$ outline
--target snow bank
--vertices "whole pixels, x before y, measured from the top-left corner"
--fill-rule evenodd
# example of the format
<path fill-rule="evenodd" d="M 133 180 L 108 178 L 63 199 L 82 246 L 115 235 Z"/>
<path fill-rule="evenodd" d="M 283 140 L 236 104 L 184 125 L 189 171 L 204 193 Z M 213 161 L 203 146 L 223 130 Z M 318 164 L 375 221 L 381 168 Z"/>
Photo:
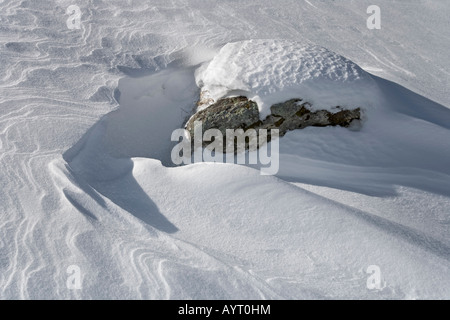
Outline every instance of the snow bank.
<path fill-rule="evenodd" d="M 227 96 L 244 95 L 258 103 L 262 118 L 269 114 L 271 105 L 291 99 L 300 97 L 313 103 L 314 107 L 324 109 L 330 109 L 338 105 L 351 107 L 369 105 L 373 100 L 372 95 L 374 84 L 371 76 L 351 61 L 327 49 L 286 40 L 261 40 L 257 39 L 230 43 L 224 46 L 211 62 L 202 65 L 196 72 L 196 82 L 203 92 L 202 100 L 206 101 L 198 108 L 203 109 L 219 99 Z"/>

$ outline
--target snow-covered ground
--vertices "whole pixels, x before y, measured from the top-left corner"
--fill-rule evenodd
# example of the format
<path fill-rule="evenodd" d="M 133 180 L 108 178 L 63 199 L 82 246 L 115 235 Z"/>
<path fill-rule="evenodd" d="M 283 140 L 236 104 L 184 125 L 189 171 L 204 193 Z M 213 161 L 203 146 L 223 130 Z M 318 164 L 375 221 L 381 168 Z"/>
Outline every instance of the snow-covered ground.
<path fill-rule="evenodd" d="M 350 0 L 346 1 L 305 0 L 279 1 L 64 1 L 0 1 L 0 191 L 0 299 L 23 298 L 151 298 L 155 299 L 328 298 L 450 298 L 450 58 L 449 5 L 446 0 L 380 1 L 382 30 L 368 30 L 366 9 L 373 1 Z M 198 163 L 174 168 L 170 160 L 170 133 L 181 126 L 197 101 L 199 78 L 209 85 L 217 80 L 228 85 L 237 78 L 243 81 L 229 89 L 261 98 L 264 113 L 274 90 L 288 97 L 293 85 L 309 84 L 303 93 L 321 107 L 329 107 L 334 94 L 338 103 L 363 103 L 364 119 L 360 131 L 343 128 L 308 128 L 287 133 L 280 141 L 280 170 L 276 176 L 263 176 L 254 168 L 229 164 Z M 280 53 L 260 59 L 244 49 L 242 57 L 230 53 L 235 67 L 220 75 L 212 70 L 224 67 L 223 53 L 245 39 L 258 47 L 264 41 L 294 60 L 279 60 Z M 82 10 L 80 29 L 68 29 L 66 8 L 75 4 Z M 349 68 L 356 84 L 340 92 L 334 76 Z M 373 290 L 367 287 L 369 266 L 379 267 L 382 288 Z M 317 57 L 318 46 L 325 57 L 319 66 L 294 65 L 300 60 Z M 73 277 L 69 268 L 81 272 L 81 289 L 66 284 Z M 316 82 L 323 70 L 338 70 L 324 81 Z M 267 66 L 279 66 L 302 71 L 292 74 Z M 326 90 L 319 96 L 321 83 Z"/>

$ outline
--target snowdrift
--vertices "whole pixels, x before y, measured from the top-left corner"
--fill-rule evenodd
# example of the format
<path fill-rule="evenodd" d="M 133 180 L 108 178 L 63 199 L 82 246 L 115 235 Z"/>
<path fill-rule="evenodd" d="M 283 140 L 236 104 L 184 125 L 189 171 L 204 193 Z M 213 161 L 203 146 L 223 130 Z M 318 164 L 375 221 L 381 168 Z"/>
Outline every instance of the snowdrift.
<path fill-rule="evenodd" d="M 201 88 L 203 104 L 199 106 L 201 110 L 221 98 L 236 95 L 243 95 L 258 103 L 262 120 L 270 113 L 270 106 L 295 98 L 301 98 L 312 103 L 315 108 L 322 109 L 329 109 L 339 105 L 344 106 L 350 106 L 371 105 L 377 97 L 372 95 L 376 87 L 369 74 L 349 60 L 325 48 L 309 45 L 305 45 L 294 41 L 265 39 L 267 40 L 249 40 L 226 44 L 210 62 L 203 65 L 196 71 L 196 83 Z"/>
<path fill-rule="evenodd" d="M 73 196 L 66 198 L 91 221 L 105 221 L 109 206 L 134 215 L 136 227 L 144 224 L 147 229 L 140 229 L 137 242 L 148 247 L 175 248 L 183 257 L 173 254 L 154 265 L 152 258 L 139 263 L 146 273 L 165 283 L 165 296 L 160 296 L 158 289 L 148 289 L 142 297 L 197 298 L 393 298 L 437 297 L 448 295 L 448 272 L 450 256 L 449 215 L 443 208 L 449 203 L 447 198 L 439 198 L 450 190 L 449 170 L 450 141 L 439 137 L 449 136 L 448 121 L 450 112 L 445 108 L 397 85 L 367 73 L 353 63 L 324 49 L 299 49 L 283 40 L 285 48 L 279 60 L 271 56 L 271 64 L 289 74 L 274 75 L 274 67 L 265 75 L 262 69 L 254 75 L 242 67 L 227 74 L 213 67 L 218 61 L 225 66 L 223 48 L 212 61 L 194 72 L 194 68 L 165 70 L 145 77 L 124 79 L 119 85 L 121 108 L 101 120 L 78 145 L 64 154 L 72 175 L 87 183 L 109 205 L 101 211 L 89 209 Z M 366 117 L 362 126 L 358 131 L 341 128 L 309 128 L 290 132 L 280 140 L 280 177 L 261 177 L 255 168 L 226 164 L 202 163 L 173 168 L 170 162 L 170 131 L 180 127 L 198 97 L 196 82 L 216 98 L 246 90 L 248 95 L 256 94 L 267 100 L 303 94 L 314 100 L 356 104 L 362 102 Z M 372 264 L 384 269 L 383 288 L 374 292 L 366 289 L 366 270 Z M 288 47 L 294 48 L 298 66 L 317 60 L 319 65 L 306 72 L 289 76 L 292 63 Z M 397 211 L 388 206 L 381 210 L 376 209 L 393 197 L 418 203 L 407 211 Z M 441 202 L 440 209 L 430 211 L 425 199 Z M 249 66 L 257 61 L 250 55 L 248 61 L 243 57 L 238 58 L 240 65 Z M 275 42 L 256 41 L 259 50 L 266 45 L 270 49 Z M 154 256 L 139 245 L 135 250 Z M 354 94 L 342 96 L 344 89 Z M 244 77 L 238 77 L 237 70 L 242 70 Z M 123 264 L 129 257 L 119 256 Z M 119 240 L 110 245 L 121 247 Z M 87 189 L 77 182 L 77 188 Z"/>
<path fill-rule="evenodd" d="M 0 215 L 0 299 L 223 299 L 330 298 L 381 299 L 450 298 L 450 236 L 449 109 L 450 32 L 448 21 L 450 7 L 446 1 L 377 1 L 382 10 L 382 30 L 369 30 L 366 26 L 366 5 L 359 1 L 293 1 L 281 5 L 276 1 L 164 1 L 76 1 L 82 13 L 80 29 L 67 29 L 67 7 L 75 3 L 66 0 L 14 1 L 0 1 L 1 32 L 0 43 Z M 262 101 L 261 115 L 272 101 L 294 95 L 311 100 L 319 109 L 345 103 L 362 105 L 365 117 L 358 131 L 341 128 L 308 128 L 289 133 L 280 140 L 280 170 L 277 176 L 261 176 L 254 167 L 225 164 L 204 163 L 175 167 L 170 160 L 170 133 L 184 124 L 206 85 L 213 98 L 241 93 Z M 368 288 L 371 266 L 380 267 L 379 289 Z M 73 270 L 80 270 L 81 289 L 74 289 L 67 285 Z"/>

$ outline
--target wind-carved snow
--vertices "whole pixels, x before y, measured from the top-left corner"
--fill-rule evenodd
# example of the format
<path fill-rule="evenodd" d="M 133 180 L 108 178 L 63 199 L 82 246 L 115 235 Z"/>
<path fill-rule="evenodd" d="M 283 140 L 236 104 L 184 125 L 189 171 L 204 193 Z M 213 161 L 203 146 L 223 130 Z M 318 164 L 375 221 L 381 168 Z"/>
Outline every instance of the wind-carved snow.
<path fill-rule="evenodd" d="M 196 73 L 196 82 L 203 92 L 202 99 L 205 103 L 199 106 L 201 110 L 222 97 L 236 95 L 244 95 L 258 103 L 262 118 L 268 115 L 272 104 L 282 102 L 292 98 L 302 98 L 313 103 L 314 108 L 324 108 L 328 109 L 338 105 L 351 106 L 358 106 L 370 104 L 374 100 L 364 94 L 366 87 L 373 87 L 373 81 L 370 75 L 353 62 L 323 47 L 302 44 L 294 41 L 273 39 L 261 40 L 256 39 L 231 43 L 226 44 L 215 57 L 212 61 L 201 66 Z"/>
<path fill-rule="evenodd" d="M 372 95 L 374 108 L 367 108 L 367 120 L 359 132 L 341 128 L 310 128 L 289 132 L 280 141 L 280 178 L 261 176 L 258 171 L 242 166 L 207 163 L 168 168 L 171 130 L 182 125 L 186 108 L 195 104 L 194 68 L 168 68 L 144 77 L 123 79 L 119 82 L 120 108 L 102 118 L 77 145 L 65 153 L 67 169 L 57 162 L 51 167 L 63 183 L 66 211 L 73 207 L 94 224 L 97 234 L 81 234 L 74 249 L 82 250 L 89 259 L 102 266 L 89 242 L 96 241 L 103 250 L 116 252 L 117 265 L 107 275 L 124 277 L 132 288 L 140 280 L 140 292 L 120 293 L 141 297 L 174 298 L 233 298 L 325 298 L 329 297 L 360 298 L 406 298 L 448 296 L 450 248 L 448 204 L 449 177 L 450 140 L 436 138 L 449 136 L 450 112 L 443 107 L 399 86 L 382 79 L 364 80 L 365 74 L 350 83 L 374 81 L 374 87 L 365 86 L 364 96 Z M 366 268 L 373 264 L 380 266 L 387 282 L 383 290 L 372 292 L 366 288 Z M 83 292 L 84 296 L 98 296 L 97 286 L 115 290 L 114 286 L 101 284 L 101 276 L 90 280 Z M 378 209 L 388 196 L 391 202 L 409 203 L 414 198 L 413 210 Z M 371 207 L 357 200 L 375 198 Z M 108 237 L 109 232 L 117 232 L 122 236 Z M 335 89 L 328 93 L 339 99 Z M 438 203 L 437 208 L 423 199 Z M 339 201 L 342 194 L 347 198 L 346 202 Z"/>
<path fill-rule="evenodd" d="M 192 0 L 156 1 L 76 1 L 82 13 L 81 30 L 68 30 L 66 8 L 74 2 L 67 0 L 16 1 L 0 0 L 0 75 L 0 299 L 143 299 L 369 298 L 450 298 L 450 181 L 449 50 L 448 5 L 446 1 L 378 1 L 383 9 L 383 30 L 371 31 L 366 28 L 364 6 L 355 1 L 294 1 L 285 6 L 276 1 L 206 1 Z M 214 58 L 223 44 L 258 38 L 286 38 L 304 45 L 317 44 L 346 57 L 385 80 L 370 74 L 371 79 L 328 80 L 333 90 L 312 91 L 317 99 L 328 93 L 334 106 L 347 97 L 336 92 L 340 82 L 354 95 L 354 85 L 361 83 L 361 99 L 369 117 L 357 133 L 343 128 L 308 128 L 286 134 L 280 147 L 280 171 L 278 177 L 262 177 L 257 170 L 242 166 L 207 163 L 168 168 L 155 158 L 167 153 L 171 127 L 181 126 L 196 91 L 193 70 L 200 63 Z M 366 288 L 368 265 L 378 265 L 388 285 L 381 291 Z M 79 265 L 82 275 L 82 289 L 72 290 L 66 286 L 69 265 Z M 148 75 L 150 71 L 163 70 L 170 64 L 174 69 Z M 308 78 L 297 87 L 316 81 Z"/>

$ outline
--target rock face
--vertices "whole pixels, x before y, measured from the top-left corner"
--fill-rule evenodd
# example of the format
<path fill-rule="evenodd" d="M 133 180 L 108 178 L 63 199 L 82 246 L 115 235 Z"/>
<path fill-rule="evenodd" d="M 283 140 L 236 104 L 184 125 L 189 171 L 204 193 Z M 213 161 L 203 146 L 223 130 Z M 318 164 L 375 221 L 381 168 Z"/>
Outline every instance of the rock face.
<path fill-rule="evenodd" d="M 270 106 L 271 114 L 261 121 L 259 117 L 258 107 L 256 103 L 243 96 L 238 97 L 224 98 L 219 100 L 210 106 L 198 112 L 191 117 L 186 124 L 186 128 L 193 138 L 194 134 L 194 121 L 202 121 L 202 134 L 209 129 L 218 129 L 225 138 L 227 129 L 242 129 L 245 131 L 249 129 L 254 129 L 257 131 L 260 129 L 279 129 L 279 136 L 283 136 L 286 132 L 311 126 L 325 127 L 326 126 L 337 126 L 348 127 L 353 120 L 359 120 L 361 116 L 360 107 L 349 111 L 337 106 L 336 109 L 341 110 L 334 113 L 327 110 L 321 110 L 315 111 L 311 110 L 311 104 L 300 99 L 293 99 L 277 104 Z M 208 144 L 204 142 L 204 147 Z M 225 153 L 225 144 L 223 147 Z"/>
<path fill-rule="evenodd" d="M 202 121 L 203 125 L 203 132 L 211 128 L 219 129 L 225 136 L 225 129 L 243 129 L 245 130 L 259 121 L 259 113 L 257 104 L 243 96 L 239 97 L 235 97 L 222 99 L 210 106 L 198 112 L 193 116 L 191 117 L 186 125 L 186 128 L 193 137 L 194 121 Z"/>
<path fill-rule="evenodd" d="M 359 120 L 361 115 L 359 108 L 351 110 L 344 110 L 338 106 L 336 108 L 341 110 L 335 113 L 325 110 L 311 111 L 311 104 L 307 102 L 302 103 L 302 99 L 293 99 L 279 104 L 271 105 L 271 114 L 263 121 L 262 126 L 267 129 L 278 128 L 280 131 L 280 136 L 284 135 L 287 131 L 304 128 L 310 126 L 317 126 L 321 127 L 328 126 L 337 126 L 348 127 L 353 120 Z"/>

